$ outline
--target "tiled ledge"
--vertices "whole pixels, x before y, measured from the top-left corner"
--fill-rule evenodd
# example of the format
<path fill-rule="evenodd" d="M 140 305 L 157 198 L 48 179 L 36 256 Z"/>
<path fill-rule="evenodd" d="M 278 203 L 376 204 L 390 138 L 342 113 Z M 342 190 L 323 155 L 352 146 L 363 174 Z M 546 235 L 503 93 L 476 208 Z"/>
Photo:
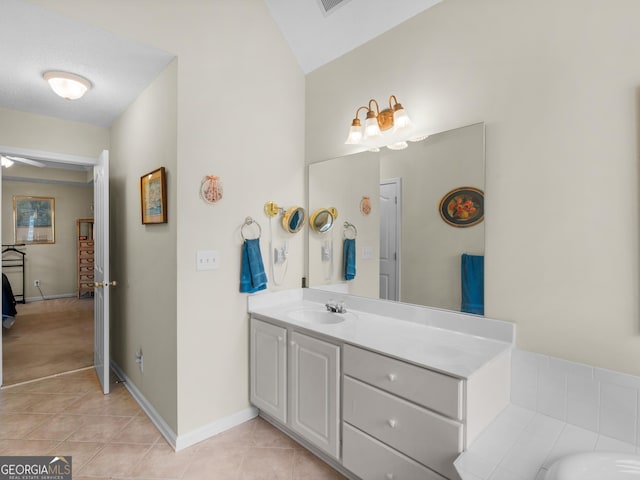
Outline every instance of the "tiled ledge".
<path fill-rule="evenodd" d="M 454 463 L 463 480 L 543 480 L 547 470 L 554 461 L 568 454 L 592 451 L 614 451 L 624 453 L 640 453 L 634 444 L 625 442 L 582 428 L 517 405 L 510 404 L 483 432 L 467 451 L 460 455 Z"/>

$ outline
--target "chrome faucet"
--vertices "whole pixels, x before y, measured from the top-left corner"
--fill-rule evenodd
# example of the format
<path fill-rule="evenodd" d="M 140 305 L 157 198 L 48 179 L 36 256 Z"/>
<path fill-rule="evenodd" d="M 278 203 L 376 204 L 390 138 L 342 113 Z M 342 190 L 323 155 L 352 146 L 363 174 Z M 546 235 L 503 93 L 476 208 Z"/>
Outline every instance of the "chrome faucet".
<path fill-rule="evenodd" d="M 342 301 L 337 303 L 331 300 L 329 302 L 325 304 L 327 311 L 334 313 L 338 313 L 342 314 L 347 312 L 345 305 L 346 304 Z"/>

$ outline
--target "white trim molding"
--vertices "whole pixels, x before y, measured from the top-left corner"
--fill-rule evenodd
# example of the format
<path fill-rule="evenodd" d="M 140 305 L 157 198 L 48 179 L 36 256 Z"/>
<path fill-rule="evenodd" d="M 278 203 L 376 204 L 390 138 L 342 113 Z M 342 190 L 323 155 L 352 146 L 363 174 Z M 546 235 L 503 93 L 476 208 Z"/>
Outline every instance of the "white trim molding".
<path fill-rule="evenodd" d="M 147 415 L 170 445 L 174 448 L 175 451 L 179 451 L 239 425 L 258 416 L 258 409 L 251 407 L 240 411 L 203 426 L 185 434 L 181 435 L 177 435 L 135 385 L 115 362 L 111 360 L 111 367 L 116 374 L 124 383 L 125 387 Z"/>

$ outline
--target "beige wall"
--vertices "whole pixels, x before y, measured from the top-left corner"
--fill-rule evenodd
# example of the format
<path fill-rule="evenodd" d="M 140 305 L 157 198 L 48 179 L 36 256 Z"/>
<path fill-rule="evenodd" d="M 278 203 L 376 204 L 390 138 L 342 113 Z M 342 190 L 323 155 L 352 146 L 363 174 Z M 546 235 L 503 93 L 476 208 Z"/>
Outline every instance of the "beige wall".
<path fill-rule="evenodd" d="M 640 34 L 636 20 L 640 15 L 640 3 L 634 0 L 580 1 L 447 0 L 347 55 L 307 76 L 307 153 L 308 161 L 337 157 L 351 150 L 342 144 L 356 108 L 372 97 L 382 100 L 394 93 L 418 125 L 433 132 L 482 121 L 486 121 L 486 316 L 517 322 L 519 347 L 594 365 L 640 375 L 638 251 L 638 88 L 640 84 Z"/>
<path fill-rule="evenodd" d="M 169 222 L 176 222 L 177 248 L 176 268 L 177 294 L 177 431 L 184 434 L 249 407 L 248 394 L 248 334 L 245 295 L 239 293 L 239 280 L 241 240 L 239 229 L 246 216 L 252 216 L 262 224 L 262 257 L 267 258 L 269 223 L 263 212 L 263 204 L 271 199 L 284 206 L 304 205 L 304 76 L 263 2 L 259 0 L 202 2 L 198 0 L 163 2 L 151 0 L 105 2 L 101 0 L 59 0 L 54 3 L 39 0 L 32 2 L 177 55 L 178 59 L 177 129 L 176 214 Z M 302 235 L 287 237 L 274 220 L 273 230 L 276 240 L 289 239 L 290 262 L 286 278 L 279 288 L 298 287 L 303 272 L 304 244 Z M 198 189 L 204 175 L 219 175 L 224 185 L 224 198 L 218 205 L 207 205 L 199 198 Z M 197 249 L 218 250 L 222 266 L 216 271 L 198 272 L 194 269 Z"/>
<path fill-rule="evenodd" d="M 34 244 L 26 246 L 25 279 L 25 298 L 30 299 L 41 299 L 41 294 L 33 284 L 34 280 L 40 280 L 42 293 L 46 297 L 77 293 L 77 264 L 76 219 L 92 217 L 93 189 L 91 184 L 78 186 L 49 183 L 2 180 L 2 244 L 14 244 L 13 199 L 14 195 L 53 197 L 55 202 L 55 244 Z M 12 288 L 16 294 L 22 291 L 21 277 L 14 273 L 16 269 L 4 270 L 12 284 Z M 46 173 L 49 169 L 39 169 Z"/>
<path fill-rule="evenodd" d="M 108 129 L 92 125 L 58 119 L 50 117 L 0 108 L 0 145 L 49 152 L 97 158 L 101 151 L 108 148 L 109 142 L 109 134 Z"/>
<path fill-rule="evenodd" d="M 462 228 L 453 227 L 443 221 L 438 208 L 442 197 L 455 188 L 464 187 L 474 187 L 484 191 L 484 125 L 478 124 L 436 134 L 419 143 L 410 143 L 409 148 L 399 151 L 381 150 L 381 179 L 401 178 L 402 182 L 401 283 L 400 298 L 402 302 L 425 305 L 453 310 L 461 310 L 461 255 L 465 253 L 477 255 L 484 255 L 484 222 L 473 226 Z"/>
<path fill-rule="evenodd" d="M 177 430 L 177 404 L 176 235 L 178 223 L 177 206 L 177 61 L 174 60 L 111 127 L 110 177 L 111 197 L 111 276 L 119 282 L 118 288 L 112 290 L 112 337 L 111 348 L 113 359 L 173 429 Z M 168 224 L 141 225 L 139 184 L 141 176 L 160 167 L 165 166 L 167 179 Z M 135 361 L 135 353 L 138 349 L 142 351 L 144 359 L 144 372 L 140 371 Z"/>
<path fill-rule="evenodd" d="M 378 298 L 379 294 L 379 182 L 380 174 L 378 153 L 364 152 L 346 158 L 337 158 L 314 164 L 309 166 L 309 209 L 311 215 L 316 209 L 336 207 L 338 214 L 335 225 L 329 232 L 323 233 L 309 232 L 309 286 L 314 286 L 347 283 L 349 294 Z M 344 281 L 343 255 L 344 227 L 345 220 L 356 226 L 358 233 L 356 240 L 356 278 L 350 281 Z M 360 203 L 363 196 L 369 196 L 371 203 L 371 212 L 367 217 L 360 212 Z M 322 247 L 326 245 L 333 248 L 332 259 L 322 259 Z M 364 248 L 371 248 L 371 259 L 365 259 L 363 253 Z M 350 239 L 353 234 L 349 232 Z"/>

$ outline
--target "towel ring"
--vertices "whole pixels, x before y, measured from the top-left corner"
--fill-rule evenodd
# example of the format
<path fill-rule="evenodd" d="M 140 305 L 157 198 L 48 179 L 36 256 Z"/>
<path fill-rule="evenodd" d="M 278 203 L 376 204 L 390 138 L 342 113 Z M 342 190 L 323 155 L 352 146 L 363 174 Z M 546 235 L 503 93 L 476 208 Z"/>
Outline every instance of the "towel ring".
<path fill-rule="evenodd" d="M 343 225 L 344 225 L 344 237 L 348 239 L 355 239 L 357 236 L 357 230 L 356 226 L 350 223 L 345 221 Z M 352 231 L 353 237 L 349 237 L 348 234 L 349 231 Z"/>
<path fill-rule="evenodd" d="M 241 228 L 241 232 L 240 232 L 243 239 L 243 240 L 247 240 L 247 239 L 244 234 L 244 229 L 254 224 L 258 227 L 258 235 L 256 238 L 260 239 L 262 232 L 261 227 L 259 223 L 254 220 L 250 217 L 246 217 L 246 218 Z"/>

